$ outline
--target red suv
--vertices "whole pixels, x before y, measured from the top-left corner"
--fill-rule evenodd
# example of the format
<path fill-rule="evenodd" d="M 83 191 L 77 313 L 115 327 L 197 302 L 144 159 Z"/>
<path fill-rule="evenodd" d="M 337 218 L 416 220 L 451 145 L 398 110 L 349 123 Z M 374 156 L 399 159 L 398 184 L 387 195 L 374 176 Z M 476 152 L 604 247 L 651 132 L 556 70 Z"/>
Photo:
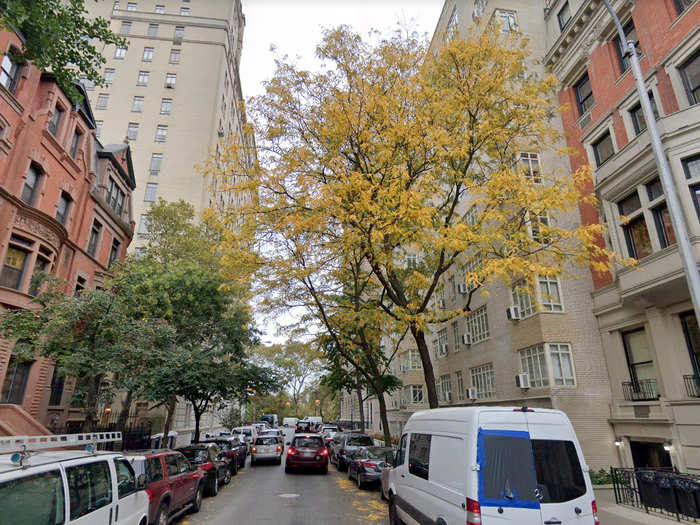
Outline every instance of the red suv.
<path fill-rule="evenodd" d="M 289 444 L 287 451 L 285 467 L 285 472 L 288 473 L 300 467 L 309 467 L 321 469 L 323 474 L 327 474 L 328 470 L 328 464 L 329 452 L 321 436 L 317 434 L 313 435 L 297 434 Z"/>
<path fill-rule="evenodd" d="M 187 511 L 196 512 L 200 510 L 205 483 L 205 473 L 192 466 L 182 453 L 170 450 L 145 450 L 125 453 L 135 470 L 137 477 L 141 474 L 145 474 L 147 479 L 146 492 L 149 498 L 148 524 L 167 525 L 171 519 Z"/>

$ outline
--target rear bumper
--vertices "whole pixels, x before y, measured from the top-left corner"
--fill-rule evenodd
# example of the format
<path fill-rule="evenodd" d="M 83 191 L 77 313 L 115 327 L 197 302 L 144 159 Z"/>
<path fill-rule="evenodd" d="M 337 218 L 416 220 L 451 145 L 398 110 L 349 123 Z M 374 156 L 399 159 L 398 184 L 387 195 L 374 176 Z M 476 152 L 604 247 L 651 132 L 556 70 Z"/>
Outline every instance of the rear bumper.
<path fill-rule="evenodd" d="M 258 461 L 263 460 L 261 461 L 270 460 L 277 460 L 281 458 L 282 454 L 281 452 L 279 453 L 275 452 L 277 453 L 259 453 L 251 454 L 251 459 L 255 461 Z"/>
<path fill-rule="evenodd" d="M 307 458 L 292 456 L 287 456 L 286 462 L 286 466 L 294 468 L 299 467 L 311 467 L 322 468 L 328 465 L 328 456 L 321 456 L 318 460 L 313 457 Z"/>
<path fill-rule="evenodd" d="M 381 472 L 377 472 L 366 471 L 362 472 L 358 472 L 358 474 L 364 482 L 380 482 L 381 480 Z"/>

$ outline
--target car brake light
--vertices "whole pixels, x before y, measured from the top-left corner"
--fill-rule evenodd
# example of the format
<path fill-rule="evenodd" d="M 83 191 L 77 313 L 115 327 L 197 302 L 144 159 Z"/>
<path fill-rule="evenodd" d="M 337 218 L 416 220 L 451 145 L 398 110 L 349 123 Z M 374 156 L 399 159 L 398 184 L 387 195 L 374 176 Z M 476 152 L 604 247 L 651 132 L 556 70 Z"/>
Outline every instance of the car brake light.
<path fill-rule="evenodd" d="M 340 454 L 344 456 L 345 454 L 346 456 L 346 452 L 344 449 L 340 451 Z"/>
<path fill-rule="evenodd" d="M 255 447 L 253 447 L 252 450 L 253 453 L 257 453 L 257 448 Z"/>
<path fill-rule="evenodd" d="M 478 501 L 468 498 L 466 499 L 467 513 L 467 518 L 466 525 L 479 525 L 482 523 L 481 518 L 480 505 Z"/>
<path fill-rule="evenodd" d="M 294 448 L 290 446 L 287 450 L 287 455 L 293 455 L 297 453 L 297 452 Z"/>
<path fill-rule="evenodd" d="M 282 447 L 278 445 L 277 448 L 277 452 L 280 452 L 282 449 Z"/>
<path fill-rule="evenodd" d="M 600 523 L 597 513 L 597 505 L 595 500 L 593 500 L 591 506 L 592 504 L 592 508 L 593 520 L 594 525 L 599 525 Z"/>
<path fill-rule="evenodd" d="M 209 471 L 209 470 L 213 468 L 213 464 L 211 462 L 208 462 L 198 465 L 198 468 Z"/>
<path fill-rule="evenodd" d="M 153 494 L 151 490 L 150 489 L 146 489 L 145 492 L 147 494 L 149 501 L 149 505 L 153 503 Z"/>
<path fill-rule="evenodd" d="M 323 455 L 328 455 L 328 450 L 325 448 L 321 450 L 320 454 Z"/>
<path fill-rule="evenodd" d="M 515 412 L 535 412 L 535 410 L 527 407 L 523 407 L 521 408 L 516 408 L 512 410 Z"/>
<path fill-rule="evenodd" d="M 373 462 L 367 461 L 362 461 L 363 465 L 368 468 L 377 469 L 377 464 Z"/>

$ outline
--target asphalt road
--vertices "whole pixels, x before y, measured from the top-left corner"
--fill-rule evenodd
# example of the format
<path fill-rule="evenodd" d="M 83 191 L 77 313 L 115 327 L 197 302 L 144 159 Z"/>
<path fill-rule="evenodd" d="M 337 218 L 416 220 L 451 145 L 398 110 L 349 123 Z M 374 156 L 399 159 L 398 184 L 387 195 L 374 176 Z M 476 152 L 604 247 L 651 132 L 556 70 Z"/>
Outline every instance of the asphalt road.
<path fill-rule="evenodd" d="M 338 472 L 331 464 L 327 475 L 310 472 L 285 474 L 283 465 L 261 464 L 251 468 L 249 458 L 245 468 L 234 477 L 229 485 L 221 488 L 217 496 L 205 498 L 200 513 L 186 515 L 176 521 L 176 525 L 251 525 L 264 524 L 287 525 L 351 525 L 359 524 L 376 525 L 388 525 L 387 505 L 382 501 L 378 490 L 358 490 L 355 483 L 348 480 L 346 472 Z"/>

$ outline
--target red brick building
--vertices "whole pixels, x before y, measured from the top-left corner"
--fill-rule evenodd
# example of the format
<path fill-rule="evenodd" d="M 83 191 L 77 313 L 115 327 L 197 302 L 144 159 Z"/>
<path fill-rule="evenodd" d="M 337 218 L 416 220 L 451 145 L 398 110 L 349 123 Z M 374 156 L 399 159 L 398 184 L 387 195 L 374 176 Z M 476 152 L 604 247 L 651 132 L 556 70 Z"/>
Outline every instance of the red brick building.
<path fill-rule="evenodd" d="M 600 209 L 581 208 L 584 220 L 602 220 L 608 225 L 607 244 L 620 254 L 638 259 L 638 268 L 617 268 L 611 275 L 595 277 L 594 308 L 604 348 L 613 399 L 610 418 L 625 466 L 675 467 L 681 470 L 700 471 L 700 333 L 690 299 L 672 227 L 629 62 L 609 14 L 600 0 L 549 0 L 545 2 L 547 51 L 544 62 L 560 80 L 559 100 L 565 107 L 562 117 L 567 144 L 580 154 L 572 160 L 572 170 L 586 163 L 594 168 L 594 187 L 601 204 Z M 696 0 L 612 0 L 628 39 L 637 41 L 645 83 L 653 101 L 658 125 L 698 262 L 700 257 L 700 3 Z"/>
<path fill-rule="evenodd" d="M 75 293 L 85 288 L 100 287 L 113 261 L 123 259 L 133 235 L 131 196 L 135 183 L 129 145 L 101 146 L 95 135 L 96 124 L 86 95 L 81 86 L 82 101 L 74 105 L 57 84 L 53 76 L 30 65 L 14 63 L 7 52 L 20 45 L 19 36 L 3 31 L 0 35 L 0 48 L 3 52 L 0 75 L 0 308 L 31 308 L 31 298 L 38 292 L 32 285 L 32 274 L 42 270 L 66 281 L 66 293 Z M 22 424 L 18 407 L 49 428 L 79 422 L 83 417 L 80 409 L 70 406 L 72 381 L 56 374 L 51 361 L 39 357 L 29 362 L 20 362 L 13 356 L 13 343 L 0 339 L 0 435 L 16 431 Z"/>

